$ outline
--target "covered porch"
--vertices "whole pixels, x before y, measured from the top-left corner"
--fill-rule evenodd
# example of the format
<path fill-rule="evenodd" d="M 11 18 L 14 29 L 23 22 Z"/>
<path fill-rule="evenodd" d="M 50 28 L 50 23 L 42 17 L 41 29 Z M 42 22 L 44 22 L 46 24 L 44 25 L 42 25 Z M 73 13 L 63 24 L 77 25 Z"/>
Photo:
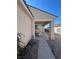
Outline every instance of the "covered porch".
<path fill-rule="evenodd" d="M 37 8 L 33 7 L 32 6 L 28 5 L 29 8 L 33 16 L 33 25 L 32 26 L 33 26 L 33 29 L 32 29 L 32 34 L 35 39 L 36 36 L 35 35 L 36 32 L 38 32 L 41 35 L 42 33 L 45 33 L 46 35 L 48 35 L 49 38 L 53 40 L 55 39 L 55 36 L 54 36 L 54 21 L 58 17 L 52 14 L 48 13 Z M 50 29 L 49 32 L 48 32 L 49 34 L 46 33 L 45 29 L 44 29 L 44 27 L 46 24 L 50 23 Z M 38 27 L 36 28 L 36 27 Z M 38 29 L 37 29 L 38 28 Z"/>

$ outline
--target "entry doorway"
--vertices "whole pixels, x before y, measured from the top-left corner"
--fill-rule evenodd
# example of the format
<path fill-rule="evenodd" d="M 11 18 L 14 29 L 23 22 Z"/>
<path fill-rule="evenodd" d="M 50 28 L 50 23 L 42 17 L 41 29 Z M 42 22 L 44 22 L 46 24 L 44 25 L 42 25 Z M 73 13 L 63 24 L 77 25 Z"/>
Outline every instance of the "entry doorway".
<path fill-rule="evenodd" d="M 44 21 L 46 22 L 35 22 L 35 37 L 39 37 L 43 35 L 46 35 L 47 37 L 51 37 L 51 25 L 46 28 L 45 27 L 47 24 L 51 24 L 50 23 L 49 21 Z"/>

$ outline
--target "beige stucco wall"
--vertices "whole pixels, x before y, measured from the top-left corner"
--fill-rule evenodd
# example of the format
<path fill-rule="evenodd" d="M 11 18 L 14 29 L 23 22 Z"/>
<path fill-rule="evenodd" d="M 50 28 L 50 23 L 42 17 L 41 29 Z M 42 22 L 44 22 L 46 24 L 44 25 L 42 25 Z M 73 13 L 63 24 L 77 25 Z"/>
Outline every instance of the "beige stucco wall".
<path fill-rule="evenodd" d="M 61 29 L 61 27 L 54 27 L 54 33 L 60 34 L 62 34 L 58 32 L 57 29 Z"/>
<path fill-rule="evenodd" d="M 29 6 L 29 8 L 33 15 L 35 19 L 41 19 L 39 20 L 44 19 L 55 19 L 56 17 L 57 16 L 51 15 L 45 12 L 40 10 L 37 8 L 36 8 Z"/>
<path fill-rule="evenodd" d="M 22 40 L 21 41 L 25 43 L 26 46 L 27 44 L 31 38 L 32 32 L 31 27 L 32 29 L 32 25 L 31 21 L 32 21 L 28 15 L 28 14 L 25 13 L 21 7 L 20 8 L 18 4 L 17 7 L 17 31 L 18 33 L 22 33 L 24 36 Z"/>
<path fill-rule="evenodd" d="M 46 21 L 50 22 L 55 19 L 34 19 L 35 22 L 48 22 Z"/>

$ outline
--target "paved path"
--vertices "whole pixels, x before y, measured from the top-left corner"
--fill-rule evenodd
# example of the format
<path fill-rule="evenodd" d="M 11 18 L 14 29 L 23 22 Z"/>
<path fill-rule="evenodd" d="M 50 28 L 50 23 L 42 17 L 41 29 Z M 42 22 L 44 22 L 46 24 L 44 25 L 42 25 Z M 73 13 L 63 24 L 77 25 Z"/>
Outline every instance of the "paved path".
<path fill-rule="evenodd" d="M 52 52 L 48 45 L 47 41 L 45 40 L 49 39 L 45 36 L 43 34 L 42 36 L 37 39 L 39 39 L 39 43 L 38 54 L 38 59 L 55 59 L 55 57 Z"/>

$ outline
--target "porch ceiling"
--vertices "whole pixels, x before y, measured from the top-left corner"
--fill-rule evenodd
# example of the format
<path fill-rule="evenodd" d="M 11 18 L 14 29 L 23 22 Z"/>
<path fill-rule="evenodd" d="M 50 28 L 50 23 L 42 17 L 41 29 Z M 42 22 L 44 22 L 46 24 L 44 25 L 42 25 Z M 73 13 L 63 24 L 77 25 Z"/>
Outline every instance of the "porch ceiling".
<path fill-rule="evenodd" d="M 44 26 L 45 25 L 51 22 L 48 21 L 46 22 L 41 21 L 39 22 L 35 22 L 35 24 L 40 24 Z"/>

